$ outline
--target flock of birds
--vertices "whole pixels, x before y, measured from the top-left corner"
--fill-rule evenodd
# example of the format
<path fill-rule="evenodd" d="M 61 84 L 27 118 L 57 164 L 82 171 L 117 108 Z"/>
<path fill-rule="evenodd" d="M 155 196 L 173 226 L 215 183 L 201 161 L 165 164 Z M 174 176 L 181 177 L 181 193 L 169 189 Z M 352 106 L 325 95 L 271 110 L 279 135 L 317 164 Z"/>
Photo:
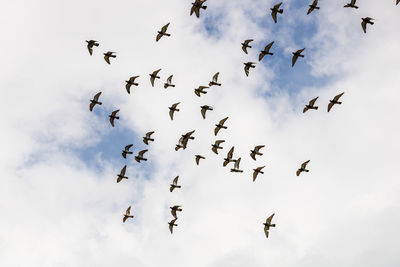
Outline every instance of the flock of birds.
<path fill-rule="evenodd" d="M 240 166 L 241 157 L 234 159 L 234 147 L 232 147 L 227 154 L 223 162 L 224 167 L 233 161 L 234 165 L 230 170 L 232 172 L 242 173 Z M 219 71 L 212 76 L 209 86 L 200 86 L 194 90 L 195 95 L 199 97 L 203 94 L 207 93 L 206 89 L 212 86 L 222 86 L 218 81 Z M 175 150 L 186 149 L 189 141 L 194 139 L 193 135 L 195 130 L 182 134 L 175 147 Z M 198 19 L 200 16 L 200 10 L 206 10 L 207 6 L 203 4 L 208 0 L 195 0 L 190 11 L 190 15 L 195 14 Z M 182 212 L 182 207 L 178 205 L 170 207 L 173 218 L 168 224 L 171 235 L 178 219 L 177 212 Z M 283 14 L 282 2 L 275 5 L 271 8 L 271 15 L 275 23 L 277 23 L 277 14 Z M 266 237 L 268 238 L 270 227 L 275 227 L 272 221 L 275 214 L 271 214 L 263 224 Z M 170 37 L 171 33 L 167 33 L 169 22 L 157 32 L 156 39 L 157 43 L 164 36 Z M 274 55 L 270 51 L 274 42 L 270 42 L 259 54 L 259 62 L 267 55 Z M 125 86 L 127 93 L 130 94 L 132 86 L 140 85 L 135 81 L 140 75 L 130 77 Z M 226 116 L 215 125 L 214 135 L 216 136 L 221 129 L 227 129 L 225 122 L 229 119 Z M 260 156 L 264 155 L 260 151 L 266 145 L 257 145 L 254 149 L 250 150 L 250 155 L 253 160 L 256 160 L 256 156 Z M 306 104 L 303 110 L 303 114 L 309 110 L 317 110 L 318 106 L 315 105 L 318 97 L 315 97 Z M 96 105 L 103 105 L 99 100 L 102 92 L 98 92 L 90 102 L 89 110 L 92 111 Z M 329 103 L 327 109 L 328 113 L 335 104 L 343 104 L 339 100 L 345 93 L 340 93 L 333 98 Z M 220 145 L 226 140 L 217 140 L 211 146 L 212 151 L 217 155 L 219 150 L 224 148 Z M 87 49 L 92 56 L 94 47 L 99 47 L 99 42 L 92 40 L 87 40 Z M 302 53 L 305 48 L 293 52 L 292 63 L 293 68 L 299 57 L 305 57 Z M 138 152 L 134 159 L 139 163 L 148 159 L 143 156 L 149 150 L 145 149 Z M 152 87 L 154 87 L 156 79 L 160 79 L 159 73 L 161 68 L 149 74 Z M 120 110 L 115 110 L 109 116 L 109 121 L 112 127 L 116 126 L 114 121 L 120 119 L 117 115 Z M 117 176 L 117 183 L 129 178 L 125 175 L 127 166 L 125 165 Z M 366 33 L 367 24 L 373 25 L 372 18 L 367 17 L 362 19 L 361 25 L 364 32 Z M 178 106 L 179 102 L 169 107 L 169 116 L 173 121 L 175 112 L 179 112 Z M 130 150 L 134 144 L 128 144 L 122 151 L 122 157 L 126 159 L 129 154 L 134 154 Z M 116 52 L 109 51 L 104 54 L 104 60 L 111 65 L 110 58 L 116 58 Z M 298 177 L 302 172 L 310 172 L 306 169 L 310 159 L 301 164 L 301 167 L 295 172 Z M 254 39 L 249 39 L 241 43 L 243 52 L 247 54 L 247 49 L 252 48 L 250 44 Z M 263 169 L 266 166 L 261 166 L 253 170 L 253 183 L 259 174 L 264 174 Z M 205 105 L 200 107 L 203 119 L 206 119 L 206 112 L 214 110 L 211 106 Z M 307 15 L 316 10 L 321 9 L 318 5 L 318 0 L 314 0 L 308 10 Z M 143 141 L 147 146 L 150 141 L 155 141 L 151 137 L 154 131 L 150 131 L 143 137 Z M 177 188 L 182 188 L 178 183 L 179 176 L 176 176 L 170 186 L 170 192 Z M 246 76 L 248 76 L 250 68 L 255 68 L 255 62 L 246 62 L 244 69 Z M 123 216 L 123 223 L 129 218 L 135 217 L 131 213 L 131 206 L 129 206 Z M 173 75 L 170 75 L 164 84 L 164 88 L 175 87 L 172 81 Z M 343 7 L 348 8 L 352 8 L 359 9 L 356 5 L 356 0 L 352 0 Z M 198 166 L 201 160 L 206 158 L 201 155 L 195 155 L 195 161 Z M 399 4 L 400 0 L 396 0 L 396 5 Z"/>

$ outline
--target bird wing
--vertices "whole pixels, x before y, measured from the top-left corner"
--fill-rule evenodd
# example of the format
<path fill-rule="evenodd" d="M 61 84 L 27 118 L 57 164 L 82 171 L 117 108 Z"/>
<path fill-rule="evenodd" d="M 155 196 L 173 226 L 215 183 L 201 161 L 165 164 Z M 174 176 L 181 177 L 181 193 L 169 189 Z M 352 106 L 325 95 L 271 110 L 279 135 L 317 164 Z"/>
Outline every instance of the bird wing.
<path fill-rule="evenodd" d="M 146 133 L 146 137 L 148 138 L 152 137 L 150 136 L 155 132 L 153 131 Z"/>
<path fill-rule="evenodd" d="M 214 131 L 215 136 L 217 136 L 218 133 L 220 129 L 219 125 L 218 127 L 217 125 Z"/>
<path fill-rule="evenodd" d="M 144 150 L 143 150 L 138 153 L 139 157 L 143 157 L 143 155 L 149 150 L 146 149 Z"/>
<path fill-rule="evenodd" d="M 196 7 L 198 6 L 194 7 L 194 11 L 197 18 L 199 18 L 200 14 L 200 7 Z"/>
<path fill-rule="evenodd" d="M 129 150 L 133 145 L 134 144 L 130 144 L 126 146 L 125 145 L 125 150 L 128 151 L 129 151 Z"/>
<path fill-rule="evenodd" d="M 169 84 L 173 83 L 172 82 L 173 75 L 172 75 L 168 77 L 167 82 Z"/>
<path fill-rule="evenodd" d="M 172 220 L 171 221 L 169 224 L 169 229 L 172 235 L 173 231 L 173 227 L 175 223 L 175 221 L 178 219 L 176 218 Z"/>
<path fill-rule="evenodd" d="M 307 165 L 310 161 L 310 160 L 305 161 L 307 162 L 302 163 L 301 168 L 304 169 L 305 169 Z"/>
<path fill-rule="evenodd" d="M 259 172 L 255 171 L 253 173 L 253 182 L 256 180 L 258 173 Z M 258 169 L 258 168 L 257 167 L 257 169 Z"/>
<path fill-rule="evenodd" d="M 237 160 L 234 165 L 235 170 L 236 169 L 239 169 L 239 166 L 241 158 L 237 159 Z"/>
<path fill-rule="evenodd" d="M 174 178 L 173 183 L 175 185 L 177 185 L 178 180 L 179 176 L 178 176 Z"/>
<path fill-rule="evenodd" d="M 215 73 L 217 74 L 214 74 L 213 79 L 212 77 L 213 82 L 217 82 L 219 74 L 219 72 Z"/>
<path fill-rule="evenodd" d="M 366 32 L 366 23 L 367 25 L 366 21 L 363 20 L 361 23 L 362 28 L 364 32 L 365 34 Z"/>
<path fill-rule="evenodd" d="M 250 155 L 253 160 L 256 160 L 255 156 L 256 156 L 254 152 L 251 152 Z"/>
<path fill-rule="evenodd" d="M 200 90 L 196 89 L 194 91 L 197 96 L 200 97 Z"/>
<path fill-rule="evenodd" d="M 198 90 L 199 89 L 200 91 L 204 91 L 202 90 L 210 87 L 206 86 L 199 86 Z"/>
<path fill-rule="evenodd" d="M 397 6 L 400 2 L 400 0 L 396 0 L 396 4 Z"/>
<path fill-rule="evenodd" d="M 292 58 L 292 66 L 293 68 L 297 60 L 298 56 L 297 54 L 294 54 Z"/>
<path fill-rule="evenodd" d="M 107 63 L 110 64 L 109 57 L 108 55 L 105 55 L 104 58 Z"/>
<path fill-rule="evenodd" d="M 331 102 L 328 104 L 328 108 L 327 111 L 329 112 L 333 106 L 335 104 Z"/>
<path fill-rule="evenodd" d="M 309 105 L 312 106 L 314 106 L 315 103 L 318 98 L 318 97 L 315 98 L 309 101 Z"/>
<path fill-rule="evenodd" d="M 301 173 L 300 169 L 299 168 L 296 172 L 296 174 L 298 177 Z"/>
<path fill-rule="evenodd" d="M 188 132 L 184 135 L 188 138 L 192 136 L 191 135 L 196 131 L 194 129 L 193 131 Z"/>
<path fill-rule="evenodd" d="M 252 39 L 247 39 L 249 40 L 245 40 L 244 43 L 247 45 L 254 40 Z"/>
<path fill-rule="evenodd" d="M 273 19 L 276 24 L 277 22 L 277 11 L 273 10 L 271 13 Z M 275 6 L 274 7 L 275 9 Z"/>
<path fill-rule="evenodd" d="M 110 117 L 110 119 L 109 120 L 113 128 L 114 126 L 114 117 Z"/>
<path fill-rule="evenodd" d="M 132 84 L 128 83 L 125 85 L 126 91 L 127 89 L 128 94 L 130 94 L 130 89 L 131 85 Z"/>
<path fill-rule="evenodd" d="M 351 4 L 354 5 L 356 4 L 356 0 L 351 0 Z M 399 1 L 400 0 L 398 0 L 398 1 Z"/>
<path fill-rule="evenodd" d="M 308 10 L 307 15 L 308 15 L 314 10 L 314 6 L 312 5 L 311 5 Z"/>
<path fill-rule="evenodd" d="M 251 68 L 247 65 L 245 65 L 244 70 L 247 77 L 249 74 L 249 68 Z"/>
<path fill-rule="evenodd" d="M 89 107 L 90 109 L 90 111 L 92 111 L 95 105 L 95 103 L 91 102 Z"/>
<path fill-rule="evenodd" d="M 267 52 L 269 52 L 269 51 L 274 43 L 274 41 L 273 41 L 267 45 L 264 50 Z"/>
<path fill-rule="evenodd" d="M 266 146 L 264 145 L 259 145 L 257 146 L 253 149 L 257 152 L 259 152 L 260 149 Z"/>
<path fill-rule="evenodd" d="M 151 83 L 154 88 L 154 86 L 155 76 L 153 76 L 151 74 L 150 79 Z M 152 74 L 154 75 L 154 73 Z"/>
<path fill-rule="evenodd" d="M 271 222 L 275 214 L 274 213 L 266 219 L 266 224 L 271 224 Z"/>
<path fill-rule="evenodd" d="M 94 101 L 98 101 L 99 98 L 102 92 L 100 92 L 96 94 L 93 99 Z"/>
<path fill-rule="evenodd" d="M 174 110 L 172 109 L 170 109 L 169 114 L 172 121 L 173 119 Z"/>
<path fill-rule="evenodd" d="M 148 145 L 148 140 L 145 138 L 143 138 L 143 142 L 147 145 Z"/>
<path fill-rule="evenodd" d="M 174 218 L 177 219 L 176 209 L 171 209 L 171 213 Z"/>
<path fill-rule="evenodd" d="M 244 53 L 248 54 L 247 49 L 247 47 L 243 45 L 242 44 L 242 49 L 244 52 Z"/>
<path fill-rule="evenodd" d="M 201 110 L 201 112 L 203 119 L 205 119 L 207 108 L 203 107 Z"/>
<path fill-rule="evenodd" d="M 170 192 L 173 192 L 174 188 L 174 186 L 170 186 Z"/>
<path fill-rule="evenodd" d="M 170 23 L 168 23 L 162 27 L 161 32 L 166 33 L 168 27 Z"/>
<path fill-rule="evenodd" d="M 172 106 L 172 109 L 176 109 L 176 108 L 180 103 L 181 102 L 176 102 L 178 103 L 174 103 Z"/>
<path fill-rule="evenodd" d="M 306 107 L 308 106 L 304 107 L 303 112 L 304 114 L 307 110 L 308 112 L 308 107 Z"/>
<path fill-rule="evenodd" d="M 227 154 L 227 158 L 230 159 L 234 158 L 233 157 L 234 147 L 232 147 Z"/>
<path fill-rule="evenodd" d="M 212 146 L 212 151 L 216 154 L 218 154 L 217 148 L 213 147 Z"/>
<path fill-rule="evenodd" d="M 259 55 L 259 61 L 261 61 L 265 55 L 262 50 Z"/>
<path fill-rule="evenodd" d="M 130 214 L 131 206 L 129 206 L 126 211 L 125 215 L 129 216 Z"/>
<path fill-rule="evenodd" d="M 221 143 L 225 142 L 225 140 L 216 140 L 215 143 L 215 145 L 219 146 Z"/>
<path fill-rule="evenodd" d="M 121 169 L 120 176 L 125 176 L 127 165 L 126 165 Z"/>
<path fill-rule="evenodd" d="M 264 230 L 266 237 L 267 239 L 269 235 L 269 229 L 268 225 L 265 225 Z"/>
<path fill-rule="evenodd" d="M 200 157 L 197 155 L 196 154 L 195 160 L 197 165 L 199 165 Z"/>
<path fill-rule="evenodd" d="M 224 124 L 229 117 L 227 117 L 223 119 L 219 122 L 220 125 L 224 125 Z"/>
<path fill-rule="evenodd" d="M 334 97 L 334 101 L 338 101 L 340 98 L 344 93 L 344 92 Z M 399 1 L 400 1 L 400 0 L 399 0 Z"/>
<path fill-rule="evenodd" d="M 126 221 L 129 217 L 128 218 L 125 214 L 123 218 L 123 223 L 127 222 Z"/>
<path fill-rule="evenodd" d="M 111 115 L 113 116 L 117 116 L 115 115 L 121 110 L 116 110 L 114 111 L 113 111 Z"/>
<path fill-rule="evenodd" d="M 275 9 L 279 9 L 282 4 L 282 2 L 280 3 L 275 5 L 274 8 Z"/>

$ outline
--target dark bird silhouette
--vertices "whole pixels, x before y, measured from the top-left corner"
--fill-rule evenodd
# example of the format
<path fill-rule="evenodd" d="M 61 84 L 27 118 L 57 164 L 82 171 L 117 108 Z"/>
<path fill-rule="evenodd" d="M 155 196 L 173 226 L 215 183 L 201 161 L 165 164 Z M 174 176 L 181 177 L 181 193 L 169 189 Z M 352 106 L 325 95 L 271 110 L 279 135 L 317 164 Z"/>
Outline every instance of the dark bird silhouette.
<path fill-rule="evenodd" d="M 86 40 L 87 43 L 87 47 L 90 55 L 94 54 L 93 53 L 93 46 L 94 46 L 98 47 L 99 45 L 99 43 L 97 41 L 93 40 Z"/>
<path fill-rule="evenodd" d="M 396 4 L 397 6 L 400 2 L 400 0 L 396 0 Z"/>
<path fill-rule="evenodd" d="M 253 160 L 256 160 L 256 155 L 262 156 L 263 154 L 259 152 L 261 148 L 265 147 L 265 145 L 258 145 L 260 146 L 256 146 L 253 151 L 252 149 L 250 155 Z"/>
<path fill-rule="evenodd" d="M 125 146 L 124 150 L 122 150 L 122 154 L 123 158 L 127 159 L 126 158 L 127 154 L 132 154 L 134 153 L 128 150 L 134 145 L 132 144 L 128 144 L 130 145 Z"/>
<path fill-rule="evenodd" d="M 127 178 L 129 177 L 125 176 L 127 166 L 125 165 L 121 170 L 119 175 L 118 173 L 117 179 L 117 183 L 118 183 L 123 179 L 129 179 Z"/>
<path fill-rule="evenodd" d="M 164 82 L 164 87 L 165 89 L 169 87 L 175 87 L 174 83 L 173 85 L 172 82 L 173 75 L 172 75 L 170 76 L 169 76 L 166 82 L 165 84 Z"/>
<path fill-rule="evenodd" d="M 178 211 L 181 212 L 182 210 L 181 206 L 177 205 L 172 206 L 174 207 L 170 207 L 172 216 L 176 219 L 178 219 L 176 212 Z"/>
<path fill-rule="evenodd" d="M 109 120 L 112 126 L 113 128 L 114 126 L 114 121 L 115 119 L 119 120 L 119 116 L 116 116 L 116 114 L 121 110 L 116 110 L 112 112 L 110 116 L 109 114 Z"/>
<path fill-rule="evenodd" d="M 159 30 L 158 33 L 156 37 L 156 41 L 159 41 L 162 36 L 169 36 L 171 35 L 166 32 L 168 27 L 170 23 L 168 23 L 162 27 L 160 32 Z"/>
<path fill-rule="evenodd" d="M 218 149 L 222 149 L 224 148 L 219 145 L 222 143 L 226 141 L 224 140 L 216 140 L 214 144 L 212 144 L 212 151 L 216 154 L 218 154 Z"/>
<path fill-rule="evenodd" d="M 219 72 L 215 73 L 212 79 L 213 80 L 209 82 L 209 85 L 210 87 L 214 85 L 219 86 L 221 86 L 221 84 L 217 82 L 219 74 Z"/>
<path fill-rule="evenodd" d="M 310 171 L 306 169 L 307 164 L 311 161 L 309 160 L 305 161 L 303 164 L 302 162 L 301 168 L 297 170 L 296 175 L 298 176 L 303 172 L 308 172 Z"/>
<path fill-rule="evenodd" d="M 180 176 L 176 176 L 174 179 L 172 184 L 170 184 L 170 192 L 174 192 L 172 191 L 176 188 L 181 188 L 181 186 L 177 184 L 179 177 Z"/>
<path fill-rule="evenodd" d="M 240 162 L 241 158 L 240 158 L 236 160 L 234 166 L 235 167 L 230 170 L 232 172 L 237 172 L 242 173 L 243 171 L 244 170 L 240 170 L 239 167 Z"/>
<path fill-rule="evenodd" d="M 138 86 L 138 83 L 135 83 L 135 79 L 139 77 L 140 76 L 132 76 L 134 77 L 130 77 L 129 80 L 125 81 L 126 82 L 126 86 L 125 86 L 128 93 L 129 95 L 130 93 L 130 89 L 132 85 L 137 86 Z"/>
<path fill-rule="evenodd" d="M 265 223 L 263 223 L 264 227 L 264 231 L 266 236 L 267 239 L 269 235 L 269 228 L 271 227 L 275 227 L 275 224 L 271 224 L 272 219 L 274 216 L 274 214 L 271 215 L 271 216 L 267 218 Z"/>
<path fill-rule="evenodd" d="M 318 0 L 314 0 L 312 4 L 308 6 L 310 7 L 309 8 L 307 14 L 307 15 L 311 13 L 314 9 L 319 9 L 321 8 L 317 6 L 318 4 Z"/>
<path fill-rule="evenodd" d="M 253 175 L 253 181 L 254 183 L 256 179 L 258 174 L 261 173 L 259 174 L 264 174 L 263 170 L 262 172 L 261 170 L 266 166 L 261 166 L 263 167 L 259 167 L 255 169 L 252 170 L 254 170 Z"/>
<path fill-rule="evenodd" d="M 129 206 L 126 211 L 123 218 L 123 223 L 125 223 L 128 218 L 134 218 L 134 216 L 129 214 L 131 213 L 130 212 L 131 206 Z"/>
<path fill-rule="evenodd" d="M 116 58 L 116 55 L 113 55 L 117 52 L 113 52 L 109 51 L 107 53 L 103 53 L 105 61 L 109 64 L 110 64 L 110 57 L 115 58 Z"/>
<path fill-rule="evenodd" d="M 153 131 L 149 132 L 147 132 L 145 136 L 144 138 L 143 136 L 143 141 L 147 146 L 149 141 L 153 141 L 155 140 L 151 138 L 151 135 L 155 132 Z"/>
<path fill-rule="evenodd" d="M 175 223 L 177 219 L 178 218 L 176 218 L 172 220 L 168 223 L 169 225 L 169 229 L 171 233 L 172 235 L 173 233 L 173 228 L 174 226 L 178 226 L 178 224 L 175 224 Z"/>
<path fill-rule="evenodd" d="M 148 150 L 146 149 L 141 151 L 140 151 L 136 157 L 135 155 L 135 160 L 140 163 L 141 160 L 146 161 L 148 160 L 145 158 L 144 157 L 144 152 L 145 154 Z"/>
<path fill-rule="evenodd" d="M 206 117 L 206 111 L 208 110 L 212 111 L 213 109 L 213 108 L 207 105 L 203 105 L 202 107 L 201 105 L 201 113 L 204 120 Z"/>
<path fill-rule="evenodd" d="M 249 40 L 245 40 L 244 43 L 241 43 L 242 46 L 242 50 L 246 53 L 244 54 L 248 54 L 247 48 L 251 48 L 253 47 L 248 44 L 254 40 L 252 39 L 247 39 Z"/>
<path fill-rule="evenodd" d="M 181 109 L 177 109 L 177 106 L 181 103 L 179 102 L 178 102 L 174 104 L 170 107 L 169 108 L 170 112 L 169 110 L 169 114 L 172 121 L 173 120 L 173 116 L 175 111 L 179 112 L 180 110 Z"/>
<path fill-rule="evenodd" d="M 199 165 L 200 159 L 204 159 L 206 158 L 200 155 L 195 155 L 195 160 L 197 165 Z"/>
<path fill-rule="evenodd" d="M 219 123 L 215 125 L 216 127 L 214 131 L 215 136 L 216 136 L 221 128 L 226 129 L 227 129 L 226 125 L 225 127 L 224 124 L 229 117 L 225 117 L 227 118 L 222 119 Z"/>
<path fill-rule="evenodd" d="M 315 103 L 318 98 L 317 96 L 316 98 L 315 98 L 311 100 L 310 100 L 308 105 L 305 105 L 305 109 L 304 107 L 303 112 L 304 113 L 310 109 L 313 109 L 318 110 L 318 106 L 314 106 Z"/>
<path fill-rule="evenodd" d="M 248 62 L 243 64 L 245 65 L 244 70 L 247 77 L 249 74 L 250 67 L 251 68 L 255 68 L 255 64 L 257 63 L 252 62 Z"/>
<path fill-rule="evenodd" d="M 346 8 L 350 8 L 348 7 L 358 9 L 358 6 L 354 5 L 356 4 L 356 0 L 350 0 L 352 1 L 344 6 Z"/>
<path fill-rule="evenodd" d="M 149 74 L 150 76 L 150 80 L 153 88 L 154 86 L 154 82 L 156 78 L 159 79 L 161 78 L 158 76 L 157 76 L 160 70 L 161 72 L 161 69 L 160 69 L 159 69 L 155 71 L 151 74 Z"/>
<path fill-rule="evenodd" d="M 361 21 L 362 28 L 365 34 L 367 29 L 367 24 L 373 25 L 375 23 L 371 21 L 375 19 L 368 17 L 365 18 L 362 18 L 362 23 Z"/>
<path fill-rule="evenodd" d="M 191 139 L 196 139 L 191 135 L 196 131 L 194 130 L 192 131 L 185 133 L 187 134 L 182 135 L 178 142 L 178 143 L 175 148 L 176 151 L 180 149 L 181 148 L 186 149 L 188 141 Z"/>
<path fill-rule="evenodd" d="M 98 100 L 101 94 L 101 92 L 98 92 L 93 98 L 93 99 L 89 101 L 91 102 L 89 108 L 91 112 L 96 104 L 101 105 L 102 105 L 102 102 L 99 102 Z"/>
<path fill-rule="evenodd" d="M 231 162 L 235 162 L 238 160 L 234 160 L 233 157 L 234 147 L 232 147 L 227 154 L 227 157 L 225 158 L 224 159 L 223 165 L 224 167 L 228 165 Z"/>
<path fill-rule="evenodd" d="M 297 50 L 298 51 L 291 53 L 293 54 L 292 61 L 292 66 L 293 68 L 295 64 L 299 56 L 300 57 L 304 58 L 304 55 L 300 54 L 306 49 L 304 47 L 303 49 Z"/>
<path fill-rule="evenodd" d="M 274 54 L 270 52 L 270 50 L 272 46 L 274 43 L 274 41 L 265 46 L 264 50 L 261 50 L 261 51 L 259 55 L 259 61 L 261 61 L 265 55 L 271 55 L 271 56 Z"/>
<path fill-rule="evenodd" d="M 200 9 L 202 9 L 206 10 L 207 6 L 203 6 L 204 2 L 208 1 L 206 0 L 195 0 L 194 4 L 193 2 L 192 5 L 190 13 L 190 17 L 194 12 L 197 18 L 199 18 L 200 14 Z"/>
<path fill-rule="evenodd" d="M 273 19 L 276 24 L 277 22 L 277 13 L 283 14 L 281 13 L 283 13 L 283 9 L 279 9 L 282 4 L 282 2 L 280 3 L 273 6 L 275 7 L 271 8 L 270 8 L 272 12 L 271 13 Z"/>
<path fill-rule="evenodd" d="M 199 88 L 196 88 L 194 91 L 194 92 L 199 98 L 201 95 L 202 94 L 206 94 L 207 92 L 203 90 L 210 87 L 204 86 L 199 86 Z"/>
<path fill-rule="evenodd" d="M 338 101 L 340 98 L 344 93 L 344 92 L 340 94 L 335 96 L 334 99 L 330 100 L 330 103 L 328 105 L 328 110 L 327 108 L 328 112 L 329 112 L 334 105 L 337 104 L 341 104 L 343 103 Z"/>

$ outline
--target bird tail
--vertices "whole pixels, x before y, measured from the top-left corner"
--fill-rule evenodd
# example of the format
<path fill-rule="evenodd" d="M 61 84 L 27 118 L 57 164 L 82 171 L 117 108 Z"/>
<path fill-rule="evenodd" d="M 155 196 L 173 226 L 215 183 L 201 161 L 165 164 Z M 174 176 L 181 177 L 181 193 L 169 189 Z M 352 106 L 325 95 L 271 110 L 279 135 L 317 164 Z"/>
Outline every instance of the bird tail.
<path fill-rule="evenodd" d="M 167 33 L 164 35 L 169 36 L 171 35 Z"/>
<path fill-rule="evenodd" d="M 147 159 L 146 158 L 142 158 L 142 160 L 147 161 Z"/>
<path fill-rule="evenodd" d="M 259 172 L 262 174 L 264 174 L 264 172 L 262 171 Z"/>
<path fill-rule="evenodd" d="M 154 139 L 149 139 L 150 141 L 154 141 Z"/>
<path fill-rule="evenodd" d="M 370 22 L 371 25 L 374 25 L 374 22 Z"/>
<path fill-rule="evenodd" d="M 116 58 L 116 55 L 112 55 L 108 56 L 111 57 Z"/>
<path fill-rule="evenodd" d="M 178 109 L 176 109 L 174 110 L 179 112 L 181 110 Z"/>
<path fill-rule="evenodd" d="M 315 7 L 315 9 L 320 9 L 320 7 Z"/>
<path fill-rule="evenodd" d="M 177 188 L 181 188 L 181 186 L 174 186 Z"/>
<path fill-rule="evenodd" d="M 297 55 L 300 57 L 304 58 L 304 55 Z"/>
<path fill-rule="evenodd" d="M 270 224 L 270 227 L 275 227 L 277 225 L 273 224 Z"/>
<path fill-rule="evenodd" d="M 169 86 L 174 87 L 176 86 L 172 84 Z"/>
<path fill-rule="evenodd" d="M 278 13 L 283 14 L 283 9 L 281 9 L 277 11 Z"/>
<path fill-rule="evenodd" d="M 304 170 L 304 172 L 309 172 L 309 170 Z"/>
<path fill-rule="evenodd" d="M 226 129 L 227 129 L 227 126 L 221 126 L 221 128 Z"/>
<path fill-rule="evenodd" d="M 102 102 L 99 102 L 96 104 L 101 105 L 102 105 Z"/>
<path fill-rule="evenodd" d="M 317 110 L 318 110 L 318 106 L 314 108 L 316 109 Z"/>
<path fill-rule="evenodd" d="M 201 8 L 205 10 L 207 9 L 207 6 L 202 6 Z"/>
<path fill-rule="evenodd" d="M 275 54 L 273 53 L 268 53 L 268 55 L 272 55 L 271 56 Z"/>
<path fill-rule="evenodd" d="M 133 154 L 133 152 L 129 151 L 125 151 L 126 154 Z"/>
<path fill-rule="evenodd" d="M 342 104 L 342 102 L 336 102 L 336 104 Z"/>
<path fill-rule="evenodd" d="M 99 45 L 99 43 L 94 43 L 94 46 L 98 47 Z"/>
<path fill-rule="evenodd" d="M 121 117 L 117 116 L 116 115 L 115 119 L 119 119 Z"/>

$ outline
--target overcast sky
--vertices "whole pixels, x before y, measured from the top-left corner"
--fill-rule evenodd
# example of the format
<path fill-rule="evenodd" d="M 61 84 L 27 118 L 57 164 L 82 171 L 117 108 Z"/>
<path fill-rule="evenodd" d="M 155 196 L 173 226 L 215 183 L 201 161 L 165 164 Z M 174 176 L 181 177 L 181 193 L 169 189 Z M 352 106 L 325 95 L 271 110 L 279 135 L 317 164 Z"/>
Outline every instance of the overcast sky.
<path fill-rule="evenodd" d="M 400 204 L 400 115 L 399 111 L 400 87 L 400 6 L 395 6 L 395 0 L 357 0 L 359 9 L 343 8 L 347 0 L 319 0 L 320 9 L 306 15 L 311 0 L 285 0 L 275 25 L 269 10 L 278 1 L 264 0 L 208 0 L 199 20 L 190 14 L 190 0 L 123 0 L 107 1 L 15 0 L 3 4 L 0 25 L 2 57 L 0 87 L 1 134 L 0 143 L 0 266 L 191 266 L 195 267 L 270 266 L 286 267 L 400 266 L 399 246 Z M 223 158 L 233 145 L 235 158 L 240 157 L 242 173 L 230 173 L 232 164 L 222 167 Z M 207 89 L 208 93 L 199 98 L 192 91 L 200 85 L 207 85 L 216 71 L 223 86 Z M 168 224 L 172 217 L 169 208 L 173 205 L 183 205 L 173 236 L 169 233 Z M 181 134 L 196 130 L 186 150 L 175 151 L 174 147 Z M 265 239 L 262 222 L 273 213 L 276 226 Z M 258 62 L 258 54 L 270 41 L 275 41 L 271 50 L 274 54 Z M 138 74 L 139 87 L 132 87 L 130 95 L 125 91 L 125 80 Z M 89 111 L 89 100 L 100 90 L 103 104 Z M 155 42 L 157 31 L 168 22 L 170 36 Z M 375 17 L 375 25 L 368 25 L 367 35 L 361 30 L 361 17 Z M 335 105 L 328 114 L 327 107 L 330 99 L 343 92 L 342 105 Z M 291 68 L 292 52 L 305 47 L 304 56 Z M 211 151 L 211 144 L 218 139 L 226 140 L 218 156 Z M 134 155 L 123 160 L 120 150 L 132 142 Z M 302 113 L 304 105 L 316 96 L 318 109 Z M 112 129 L 107 115 L 119 108 L 120 118 Z M 146 162 L 138 163 L 132 158 L 142 149 L 148 149 Z M 241 49 L 240 43 L 247 39 L 255 39 L 247 56 Z M 265 145 L 256 161 L 250 158 L 250 150 L 257 145 Z M 141 139 L 147 131 L 154 131 L 155 141 L 146 146 Z M 161 78 L 151 87 L 148 74 L 159 68 Z M 85 40 L 100 41 L 91 57 L 88 53 Z M 125 164 L 129 179 L 116 184 L 117 175 Z M 243 62 L 257 62 L 249 77 L 245 76 Z M 168 116 L 168 106 L 181 102 L 172 122 Z M 226 117 L 226 127 L 214 137 L 214 125 Z M 169 192 L 169 185 L 178 174 L 182 188 Z M 310 172 L 296 176 L 296 171 L 308 159 Z M 265 165 L 265 172 L 252 182 L 253 169 Z M 102 58 L 106 51 L 118 52 L 109 65 Z M 123 224 L 122 216 L 129 205 L 134 217 Z M 203 104 L 212 106 L 205 120 L 201 117 L 200 108 Z M 163 84 L 172 73 L 175 88 L 164 89 Z M 194 157 L 197 153 L 206 157 L 197 167 Z"/>

